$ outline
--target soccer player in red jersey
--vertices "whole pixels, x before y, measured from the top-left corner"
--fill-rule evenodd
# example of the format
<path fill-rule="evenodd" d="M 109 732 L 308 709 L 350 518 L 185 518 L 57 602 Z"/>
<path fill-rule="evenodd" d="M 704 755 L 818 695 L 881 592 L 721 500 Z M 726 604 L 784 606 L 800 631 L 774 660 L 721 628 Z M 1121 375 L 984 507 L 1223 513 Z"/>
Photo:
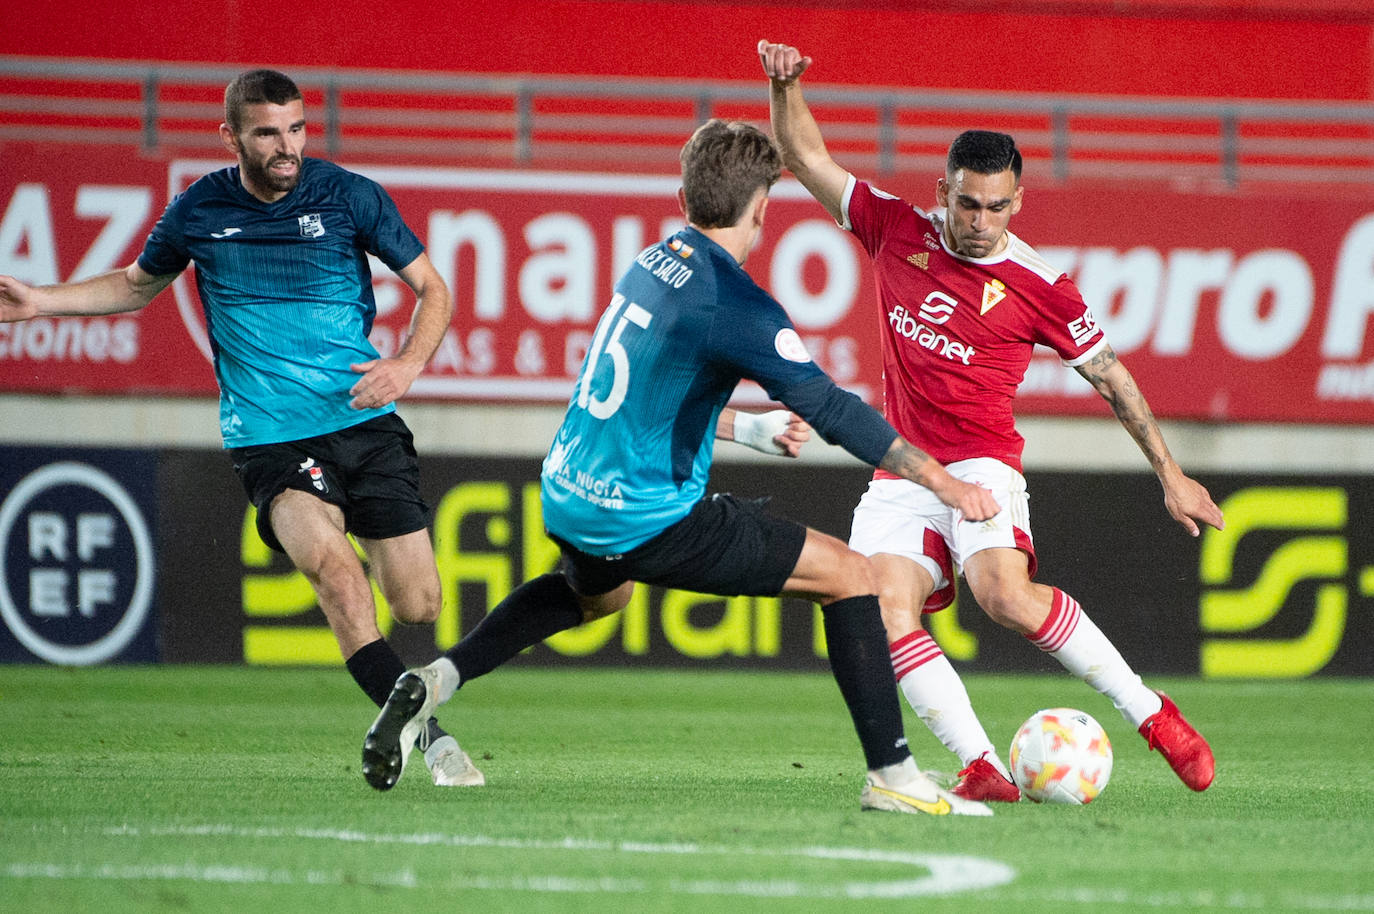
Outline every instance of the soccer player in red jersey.
<path fill-rule="evenodd" d="M 923 627 L 921 613 L 941 610 L 954 600 L 956 576 L 961 569 L 977 602 L 993 620 L 1021 634 L 1108 698 L 1192 790 L 1205 790 L 1213 780 L 1214 762 L 1209 746 L 1166 696 L 1147 687 L 1070 594 L 1033 580 L 1036 566 L 1021 459 L 1024 441 L 1015 428 L 1012 403 L 1036 343 L 1049 347 L 1093 385 L 1143 451 L 1162 484 L 1166 509 L 1193 537 L 1203 522 L 1220 530 L 1223 516 L 1204 487 L 1183 473 L 1171 455 L 1142 393 L 1112 348 L 1071 280 L 1008 229 L 1022 204 L 1021 157 L 1009 135 L 987 131 L 965 131 L 950 147 L 946 171 L 936 184 L 938 209 L 926 212 L 857 179 L 831 158 L 798 81 L 812 61 L 792 47 L 760 40 L 757 51 L 769 79 L 771 124 L 788 168 L 839 224 L 859 239 L 873 261 L 883 322 L 884 404 L 889 422 L 960 478 L 990 488 L 1003 508 L 990 522 L 968 522 L 919 486 L 878 471 L 855 511 L 850 546 L 873 560 L 897 680 L 910 705 L 964 766 L 955 794 L 982 800 L 1016 801 L 1020 794 L 980 723 L 956 671 Z"/>

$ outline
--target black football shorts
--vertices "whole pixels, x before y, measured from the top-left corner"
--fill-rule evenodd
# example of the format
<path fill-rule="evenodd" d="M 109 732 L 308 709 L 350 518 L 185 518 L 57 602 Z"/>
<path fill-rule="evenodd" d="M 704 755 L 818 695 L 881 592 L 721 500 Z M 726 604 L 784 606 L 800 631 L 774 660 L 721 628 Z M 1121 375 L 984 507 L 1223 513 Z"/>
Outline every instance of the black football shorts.
<path fill-rule="evenodd" d="M 257 529 L 264 542 L 275 551 L 284 551 L 270 526 L 271 500 L 287 489 L 302 490 L 342 509 L 347 531 L 361 537 L 380 540 L 427 528 L 431 512 L 419 492 L 419 466 L 411 432 L 398 414 L 390 413 L 335 432 L 296 441 L 233 448 L 229 450 L 236 471 L 252 504 L 257 508 Z"/>
<path fill-rule="evenodd" d="M 550 533 L 564 554 L 564 571 L 573 590 L 584 596 L 602 595 L 629 581 L 724 596 L 747 595 L 773 596 L 779 594 L 796 567 L 807 533 L 805 525 L 767 513 L 764 509 L 767 500 L 742 500 L 728 494 L 716 494 L 700 500 L 687 516 L 644 543 L 621 555 L 599 556 L 583 552 Z"/>

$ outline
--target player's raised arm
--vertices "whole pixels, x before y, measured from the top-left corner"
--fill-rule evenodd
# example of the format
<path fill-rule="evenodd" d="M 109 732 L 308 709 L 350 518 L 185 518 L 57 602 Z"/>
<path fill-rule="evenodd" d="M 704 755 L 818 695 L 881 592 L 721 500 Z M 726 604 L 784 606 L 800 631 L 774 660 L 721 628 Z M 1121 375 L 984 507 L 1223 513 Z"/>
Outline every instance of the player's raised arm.
<path fill-rule="evenodd" d="M 812 63 L 812 58 L 802 56 L 797 49 L 787 45 L 765 41 L 760 39 L 757 49 L 764 71 L 770 80 L 770 117 L 775 140 L 779 145 L 785 165 L 838 222 L 843 222 L 842 201 L 849 174 L 830 157 L 819 128 L 802 94 L 800 77 Z"/>
<path fill-rule="evenodd" d="M 33 287 L 11 276 L 0 275 L 0 322 L 20 321 L 39 316 L 68 316 L 112 314 L 138 310 L 144 307 L 161 291 L 175 279 L 175 275 L 153 276 L 134 263 L 124 269 L 111 271 L 77 282 Z"/>
<path fill-rule="evenodd" d="M 1146 456 L 1164 488 L 1166 508 L 1172 517 L 1193 536 L 1199 536 L 1198 521 L 1221 530 L 1224 524 L 1222 513 L 1203 486 L 1183 473 L 1171 454 L 1148 404 L 1133 377 L 1108 345 L 1093 358 L 1075 368 L 1110 405 L 1119 420 Z"/>

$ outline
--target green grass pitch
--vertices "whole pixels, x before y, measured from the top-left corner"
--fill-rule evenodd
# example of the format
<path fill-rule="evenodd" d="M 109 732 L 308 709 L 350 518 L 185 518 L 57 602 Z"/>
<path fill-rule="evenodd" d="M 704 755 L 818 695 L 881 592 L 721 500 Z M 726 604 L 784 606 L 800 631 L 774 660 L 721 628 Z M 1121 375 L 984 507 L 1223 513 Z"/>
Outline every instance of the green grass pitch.
<path fill-rule="evenodd" d="M 1219 771 L 1210 791 L 1193 795 L 1099 695 L 1064 676 L 969 676 L 968 687 L 994 741 L 1003 748 L 1022 719 L 1039 707 L 1082 707 L 1105 724 L 1115 746 L 1115 772 L 1103 795 L 1089 807 L 998 806 L 992 819 L 861 813 L 862 756 L 834 684 L 824 675 L 532 669 L 504 669 L 463 689 L 440 713 L 489 778 L 484 789 L 435 788 L 417 754 L 398 788 L 383 795 L 368 789 L 359 772 L 360 740 L 374 713 L 343 672 L 206 667 L 67 669 L 0 665 L 0 910 L 20 912 L 137 912 L 644 911 L 903 911 L 950 912 L 1374 911 L 1374 681 L 1224 682 L 1158 680 L 1213 743 Z M 948 773 L 958 764 L 908 711 L 906 724 L 919 764 Z"/>

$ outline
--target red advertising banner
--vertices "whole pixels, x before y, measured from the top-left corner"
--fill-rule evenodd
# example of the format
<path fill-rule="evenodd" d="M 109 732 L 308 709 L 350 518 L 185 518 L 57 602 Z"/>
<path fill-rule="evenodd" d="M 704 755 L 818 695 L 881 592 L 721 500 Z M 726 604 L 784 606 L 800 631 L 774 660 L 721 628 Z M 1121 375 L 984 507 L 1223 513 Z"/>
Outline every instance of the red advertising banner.
<path fill-rule="evenodd" d="M 1251 421 L 1374 422 L 1374 348 L 1367 329 L 1374 306 L 1374 203 L 1357 199 L 1241 196 L 1031 187 L 1013 229 L 1076 279 L 1112 343 L 1163 417 Z M 442 400 L 563 402 L 615 280 L 641 248 L 681 225 L 675 176 L 346 165 L 384 184 L 456 295 L 456 316 L 436 356 L 410 396 Z M 131 262 L 169 196 L 221 161 L 142 161 L 123 152 L 7 143 L 0 157 L 0 271 L 34 283 L 67 281 Z M 0 390 L 206 395 L 215 391 L 200 308 L 189 273 L 142 313 L 0 325 Z M 787 307 L 814 357 L 841 383 L 875 402 L 882 388 L 876 329 L 882 319 L 863 251 L 792 181 L 775 188 L 764 235 L 746 268 Z M 1021 413 L 1106 415 L 1106 408 L 1086 384 L 1046 351 L 1036 355 L 1022 387 Z M 377 261 L 373 264 L 378 313 L 373 340 L 384 354 L 394 351 L 407 326 L 413 301 L 407 288 Z M 886 187 L 919 205 L 930 205 L 935 176 L 927 187 Z"/>

